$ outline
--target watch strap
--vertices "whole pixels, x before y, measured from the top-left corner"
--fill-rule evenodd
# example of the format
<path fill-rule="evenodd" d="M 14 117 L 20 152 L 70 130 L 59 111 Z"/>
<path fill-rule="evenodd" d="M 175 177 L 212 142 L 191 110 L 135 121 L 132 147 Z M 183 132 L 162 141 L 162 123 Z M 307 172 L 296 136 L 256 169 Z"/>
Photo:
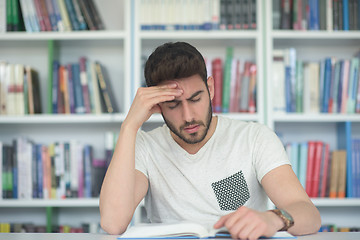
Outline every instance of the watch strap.
<path fill-rule="evenodd" d="M 295 224 L 294 223 L 293 219 L 290 214 L 286 212 L 286 214 L 290 217 L 285 216 L 282 211 L 286 211 L 285 210 L 275 209 L 271 210 L 270 211 L 276 214 L 284 223 L 284 227 L 279 230 L 280 231 L 286 231 L 291 227 Z"/>

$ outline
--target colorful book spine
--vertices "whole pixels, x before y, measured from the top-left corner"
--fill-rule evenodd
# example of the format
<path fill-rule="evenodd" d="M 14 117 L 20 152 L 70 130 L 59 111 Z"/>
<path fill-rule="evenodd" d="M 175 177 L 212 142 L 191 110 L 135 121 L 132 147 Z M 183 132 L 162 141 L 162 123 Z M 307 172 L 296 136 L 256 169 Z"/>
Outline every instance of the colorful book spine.
<path fill-rule="evenodd" d="M 212 103 L 213 101 L 213 111 L 217 113 L 222 112 L 222 97 L 223 75 L 222 60 L 219 58 L 217 58 L 212 61 L 212 75 L 214 79 L 214 97 Z"/>
<path fill-rule="evenodd" d="M 231 82 L 231 70 L 233 55 L 233 49 L 232 47 L 228 47 L 226 51 L 226 56 L 224 72 L 223 82 L 222 91 L 223 89 L 222 98 L 222 112 L 226 113 L 229 112 L 230 100 L 230 96 L 231 88 L 230 90 Z"/>

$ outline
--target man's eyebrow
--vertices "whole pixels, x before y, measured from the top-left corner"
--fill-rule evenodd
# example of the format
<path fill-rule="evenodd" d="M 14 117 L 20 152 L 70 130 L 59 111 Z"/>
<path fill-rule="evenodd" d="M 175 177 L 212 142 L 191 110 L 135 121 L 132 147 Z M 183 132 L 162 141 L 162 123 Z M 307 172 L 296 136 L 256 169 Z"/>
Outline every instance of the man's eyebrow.
<path fill-rule="evenodd" d="M 175 100 L 166 101 L 163 103 L 177 103 L 181 101 L 179 100 L 173 99 Z"/>
<path fill-rule="evenodd" d="M 186 100 L 190 100 L 196 97 L 202 93 L 204 92 L 204 90 L 200 90 L 191 95 L 191 97 L 190 97 Z"/>
<path fill-rule="evenodd" d="M 196 92 L 190 96 L 187 100 L 190 100 L 194 98 L 203 92 L 204 92 L 204 90 L 200 90 Z M 163 102 L 165 103 L 177 103 L 182 101 L 175 99 L 173 100 Z"/>

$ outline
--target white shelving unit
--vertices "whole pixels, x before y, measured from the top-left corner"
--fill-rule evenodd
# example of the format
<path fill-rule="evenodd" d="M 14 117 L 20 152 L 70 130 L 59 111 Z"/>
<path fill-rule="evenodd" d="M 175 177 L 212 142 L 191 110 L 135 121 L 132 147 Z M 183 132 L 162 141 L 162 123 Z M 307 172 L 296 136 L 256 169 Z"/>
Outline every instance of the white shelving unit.
<path fill-rule="evenodd" d="M 266 81 L 267 117 L 266 121 L 268 126 L 275 130 L 284 143 L 289 142 L 294 142 L 307 141 L 316 139 L 329 143 L 331 151 L 337 149 L 337 123 L 349 121 L 352 122 L 352 134 L 354 138 L 360 135 L 360 118 L 359 114 L 330 114 L 322 113 L 314 114 L 292 113 L 277 113 L 272 111 L 273 107 L 273 99 L 271 78 L 272 74 L 272 53 L 274 49 L 283 49 L 294 47 L 297 51 L 297 58 L 306 61 L 318 61 L 326 57 L 333 56 L 339 59 L 352 57 L 359 49 L 360 43 L 360 31 L 310 31 L 272 30 L 272 1 L 263 1 L 264 5 L 264 11 L 266 18 L 265 28 L 267 36 L 265 40 L 266 68 Z M 312 200 L 320 211 L 323 224 L 335 224 L 338 226 L 357 226 L 360 221 L 360 199 L 342 199 L 312 198 Z"/>

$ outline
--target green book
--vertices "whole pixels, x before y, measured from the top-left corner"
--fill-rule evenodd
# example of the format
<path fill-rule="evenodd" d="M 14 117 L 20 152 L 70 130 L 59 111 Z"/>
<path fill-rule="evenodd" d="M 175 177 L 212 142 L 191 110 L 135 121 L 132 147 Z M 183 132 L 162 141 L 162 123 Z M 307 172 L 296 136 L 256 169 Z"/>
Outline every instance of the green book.
<path fill-rule="evenodd" d="M 303 63 L 301 60 L 297 60 L 296 63 L 296 83 L 295 90 L 296 108 L 296 112 L 300 113 L 303 112 L 303 92 L 304 87 L 303 70 Z"/>
<path fill-rule="evenodd" d="M 6 0 L 6 31 L 8 32 L 13 31 L 13 20 L 12 13 L 13 15 L 12 7 L 13 1 L 11 0 Z"/>
<path fill-rule="evenodd" d="M 226 54 L 225 65 L 224 70 L 223 81 L 223 85 L 222 104 L 222 111 L 225 113 L 229 112 L 230 101 L 231 83 L 231 71 L 233 55 L 233 48 L 231 47 L 227 47 Z"/>

